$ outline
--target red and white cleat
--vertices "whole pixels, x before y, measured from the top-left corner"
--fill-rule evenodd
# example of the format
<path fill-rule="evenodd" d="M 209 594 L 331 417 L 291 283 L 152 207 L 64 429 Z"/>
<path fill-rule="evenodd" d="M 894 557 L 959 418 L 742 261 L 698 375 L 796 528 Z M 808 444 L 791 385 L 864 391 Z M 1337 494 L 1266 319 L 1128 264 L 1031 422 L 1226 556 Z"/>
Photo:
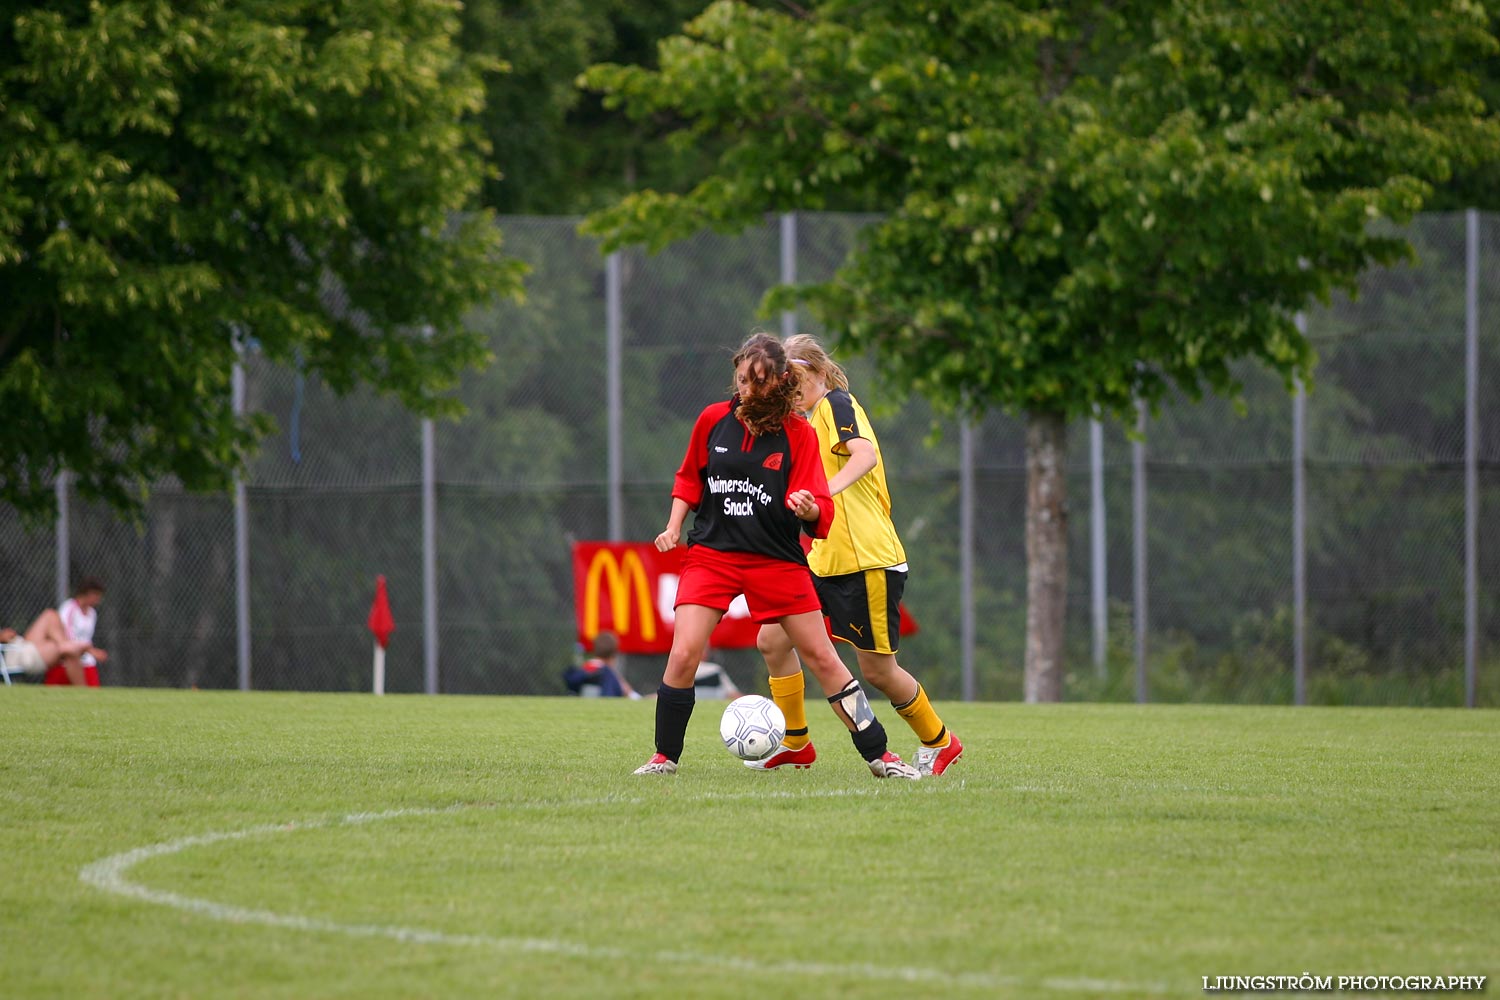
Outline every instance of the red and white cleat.
<path fill-rule="evenodd" d="M 943 747 L 919 747 L 916 756 L 916 767 L 925 776 L 935 776 L 943 774 L 948 767 L 962 755 L 964 748 L 962 743 L 956 735 L 950 731 L 948 741 Z"/>
<path fill-rule="evenodd" d="M 771 770 L 786 767 L 797 769 L 808 769 L 814 762 L 817 756 L 813 745 L 810 741 L 804 747 L 794 750 L 784 746 L 780 747 L 768 757 L 758 761 L 743 761 L 745 766 L 752 769 Z"/>
<path fill-rule="evenodd" d="M 920 779 L 922 775 L 918 769 L 902 760 L 899 756 L 888 751 L 880 758 L 867 762 L 872 774 L 878 778 L 900 778 L 912 780 Z"/>
<path fill-rule="evenodd" d="M 649 761 L 634 771 L 634 775 L 676 775 L 678 764 L 660 753 L 655 753 Z"/>

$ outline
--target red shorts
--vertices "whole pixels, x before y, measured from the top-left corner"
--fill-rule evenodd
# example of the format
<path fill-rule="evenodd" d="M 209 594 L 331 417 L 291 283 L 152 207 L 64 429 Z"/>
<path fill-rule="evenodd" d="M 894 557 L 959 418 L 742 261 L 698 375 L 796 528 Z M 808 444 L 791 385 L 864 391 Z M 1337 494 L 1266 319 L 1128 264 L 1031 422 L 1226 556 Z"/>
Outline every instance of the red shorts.
<path fill-rule="evenodd" d="M 695 544 L 688 551 L 678 585 L 675 605 L 694 604 L 725 612 L 736 596 L 744 594 L 753 621 L 760 623 L 773 622 L 784 616 L 810 612 L 822 612 L 810 572 L 806 566 L 773 557 L 741 552 L 722 552 Z"/>
<path fill-rule="evenodd" d="M 64 686 L 70 686 L 71 682 L 65 668 L 60 665 L 54 665 L 48 669 L 44 677 L 43 685 Z M 86 685 L 90 687 L 100 687 L 97 667 L 86 665 L 83 668 Z"/>

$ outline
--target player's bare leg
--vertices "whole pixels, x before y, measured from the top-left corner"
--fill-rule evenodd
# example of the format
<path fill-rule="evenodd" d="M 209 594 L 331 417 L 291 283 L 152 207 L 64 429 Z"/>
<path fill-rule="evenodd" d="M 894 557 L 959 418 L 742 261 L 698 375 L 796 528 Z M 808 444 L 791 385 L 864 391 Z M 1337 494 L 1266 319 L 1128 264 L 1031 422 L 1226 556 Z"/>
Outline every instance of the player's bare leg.
<path fill-rule="evenodd" d="M 88 643 L 72 640 L 55 609 L 46 609 L 27 628 L 24 638 L 36 648 L 44 663 L 61 665 L 69 677 L 70 685 L 85 686 L 86 682 L 81 655 L 90 648 Z"/>
<path fill-rule="evenodd" d="M 684 604 L 677 607 L 674 623 L 673 642 L 664 671 L 663 682 L 674 687 L 691 687 L 698 667 L 706 653 L 710 635 L 723 616 L 724 611 L 700 605 Z"/>
<path fill-rule="evenodd" d="M 839 658 L 826 634 L 821 612 L 806 612 L 801 614 L 784 616 L 779 622 L 802 661 L 818 681 L 826 696 L 830 697 L 845 690 L 854 679 L 852 674 Z"/>
<path fill-rule="evenodd" d="M 724 611 L 699 605 L 683 604 L 676 608 L 673 642 L 656 702 L 655 736 L 656 752 L 648 762 L 636 770 L 635 774 L 674 774 L 683 749 L 686 729 L 695 705 L 694 676 L 707 648 L 711 633 L 723 615 Z"/>
<path fill-rule="evenodd" d="M 916 697 L 918 685 L 916 678 L 898 664 L 895 654 L 889 653 L 877 653 L 856 648 L 857 662 L 862 675 L 873 687 L 882 692 L 893 705 L 901 705 Z"/>
<path fill-rule="evenodd" d="M 856 649 L 858 664 L 864 679 L 883 694 L 912 729 L 922 745 L 917 752 L 917 767 L 928 775 L 940 774 L 963 753 L 963 745 L 947 728 L 934 709 L 917 679 L 900 665 L 895 654 Z M 806 729 L 801 664 L 791 640 L 783 628 L 763 626 L 757 638 L 757 646 L 767 664 L 773 698 L 786 716 L 788 729 L 783 751 L 757 764 L 766 769 L 784 766 L 807 767 L 816 759 Z"/>
<path fill-rule="evenodd" d="M 802 666 L 791 639 L 782 626 L 778 624 L 769 624 L 761 626 L 757 637 L 757 648 L 765 660 L 769 672 L 772 677 L 783 677 L 802 672 Z"/>
<path fill-rule="evenodd" d="M 947 728 L 931 704 L 925 691 L 915 677 L 899 665 L 894 653 L 882 653 L 857 649 L 857 660 L 862 676 L 887 697 L 897 712 L 909 725 L 921 743 L 916 759 L 918 768 L 927 776 L 939 775 L 963 753 L 963 744 Z"/>
<path fill-rule="evenodd" d="M 817 679 L 835 713 L 844 723 L 856 748 L 877 777 L 919 778 L 921 773 L 888 750 L 885 730 L 874 714 L 860 685 L 839 658 L 828 638 L 821 613 L 814 611 L 784 617 L 779 620 L 804 663 Z"/>
<path fill-rule="evenodd" d="M 784 714 L 787 730 L 781 748 L 765 760 L 746 762 L 746 766 L 761 770 L 774 770 L 782 768 L 805 769 L 816 760 L 816 752 L 810 740 L 804 697 L 805 686 L 801 662 L 785 629 L 779 623 L 761 626 L 757 639 L 757 647 L 766 662 L 770 676 L 769 683 L 772 698 Z"/>

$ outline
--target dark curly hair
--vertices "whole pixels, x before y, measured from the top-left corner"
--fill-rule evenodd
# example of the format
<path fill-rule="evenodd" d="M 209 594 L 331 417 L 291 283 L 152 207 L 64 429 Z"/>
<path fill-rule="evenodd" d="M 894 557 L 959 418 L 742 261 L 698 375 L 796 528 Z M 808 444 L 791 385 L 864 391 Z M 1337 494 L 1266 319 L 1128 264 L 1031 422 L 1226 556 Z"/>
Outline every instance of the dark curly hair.
<path fill-rule="evenodd" d="M 757 379 L 764 383 L 763 388 L 748 395 L 740 395 L 737 414 L 753 435 L 759 436 L 779 430 L 785 420 L 794 410 L 799 380 L 796 366 L 789 366 L 785 349 L 780 339 L 770 333 L 758 332 L 748 337 L 733 357 L 733 365 L 736 372 L 745 361 L 751 361 L 751 369 Z"/>

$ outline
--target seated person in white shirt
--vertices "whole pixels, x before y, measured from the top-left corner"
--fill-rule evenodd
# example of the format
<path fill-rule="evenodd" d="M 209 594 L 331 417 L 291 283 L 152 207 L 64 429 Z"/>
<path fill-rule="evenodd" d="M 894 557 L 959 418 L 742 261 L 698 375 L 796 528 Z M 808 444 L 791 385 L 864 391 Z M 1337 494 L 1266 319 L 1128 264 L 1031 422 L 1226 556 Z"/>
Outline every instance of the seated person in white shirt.
<path fill-rule="evenodd" d="M 80 662 L 76 670 L 67 670 L 67 664 L 59 664 L 48 670 L 45 684 L 99 686 L 98 665 L 108 659 L 108 652 L 92 644 L 97 622 L 97 609 L 103 599 L 104 585 L 97 577 L 83 576 L 74 589 L 74 596 L 60 606 L 57 613 L 71 640 L 87 644 L 87 649 L 79 658 Z"/>
<path fill-rule="evenodd" d="M 8 666 L 19 666 L 25 673 L 39 675 L 52 670 L 61 670 L 65 678 L 77 677 L 77 683 L 86 684 L 81 657 L 92 647 L 87 643 L 74 640 L 70 637 L 57 612 L 50 608 L 43 611 L 22 634 L 11 628 L 0 628 L 0 643 L 8 647 L 5 654 Z"/>

